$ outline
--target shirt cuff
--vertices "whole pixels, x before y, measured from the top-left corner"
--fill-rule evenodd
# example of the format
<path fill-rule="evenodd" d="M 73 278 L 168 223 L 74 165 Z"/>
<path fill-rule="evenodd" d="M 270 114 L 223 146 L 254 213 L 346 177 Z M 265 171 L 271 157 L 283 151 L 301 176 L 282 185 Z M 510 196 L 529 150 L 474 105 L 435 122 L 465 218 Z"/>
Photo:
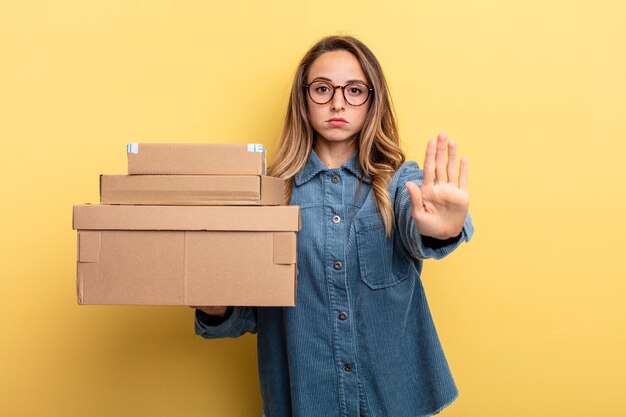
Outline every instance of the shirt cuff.
<path fill-rule="evenodd" d="M 229 307 L 229 310 L 224 317 L 215 316 L 209 315 L 198 309 L 195 310 L 195 334 L 208 339 L 211 338 L 238 337 L 241 333 L 241 329 L 243 326 L 242 320 L 240 317 L 240 308 L 236 307 Z"/>
<path fill-rule="evenodd" d="M 463 228 L 458 236 L 446 239 L 439 239 L 421 235 L 416 227 L 412 227 L 411 232 L 411 238 L 415 245 L 416 252 L 423 258 L 441 259 L 453 252 L 462 242 L 466 242 L 470 240 L 473 234 L 474 229 L 471 220 L 470 214 L 468 212 Z"/>

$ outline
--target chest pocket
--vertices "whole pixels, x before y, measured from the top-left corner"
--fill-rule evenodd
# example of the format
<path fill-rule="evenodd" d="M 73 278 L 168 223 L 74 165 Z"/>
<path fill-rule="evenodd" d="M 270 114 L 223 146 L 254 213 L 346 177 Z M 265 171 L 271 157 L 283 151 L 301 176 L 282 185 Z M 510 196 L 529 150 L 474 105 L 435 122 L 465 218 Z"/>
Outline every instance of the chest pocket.
<path fill-rule="evenodd" d="M 395 285 L 405 280 L 417 272 L 412 262 L 397 245 L 393 234 L 389 239 L 385 239 L 385 233 L 384 224 L 379 214 L 372 214 L 354 220 L 360 272 L 362 281 L 372 289 L 379 289 Z"/>

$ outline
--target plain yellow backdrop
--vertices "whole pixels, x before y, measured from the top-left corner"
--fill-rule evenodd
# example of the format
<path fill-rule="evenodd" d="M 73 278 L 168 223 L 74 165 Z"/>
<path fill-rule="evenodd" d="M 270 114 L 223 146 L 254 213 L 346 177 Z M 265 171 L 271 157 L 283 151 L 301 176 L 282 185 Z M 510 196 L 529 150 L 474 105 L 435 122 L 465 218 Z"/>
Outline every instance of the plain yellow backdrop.
<path fill-rule="evenodd" d="M 351 34 L 363 40 L 381 60 L 394 99 L 404 150 L 421 164 L 427 140 L 442 131 L 459 142 L 460 153 L 470 158 L 470 207 L 476 229 L 474 239 L 445 260 L 426 262 L 423 281 L 443 345 L 460 392 L 458 400 L 442 412 L 445 417 L 626 416 L 626 283 L 625 253 L 626 55 L 626 7 L 622 1 L 528 0 L 524 2 L 488 1 L 262 1 L 208 2 L 184 0 L 0 1 L 0 175 L 2 199 L 0 305 L 0 416 L 261 416 L 261 402 L 257 378 L 255 335 L 209 342 L 193 335 L 193 311 L 187 307 L 77 306 L 75 284 L 76 232 L 71 229 L 71 205 L 98 201 L 98 175 L 126 173 L 125 145 L 129 142 L 265 143 L 273 157 L 295 68 L 305 51 L 324 34 Z"/>

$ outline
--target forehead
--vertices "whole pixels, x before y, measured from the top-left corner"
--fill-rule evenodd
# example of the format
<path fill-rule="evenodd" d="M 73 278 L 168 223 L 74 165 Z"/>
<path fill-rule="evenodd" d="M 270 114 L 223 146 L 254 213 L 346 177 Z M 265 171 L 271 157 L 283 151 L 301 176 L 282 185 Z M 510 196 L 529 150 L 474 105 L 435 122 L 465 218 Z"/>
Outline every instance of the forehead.
<path fill-rule="evenodd" d="M 308 79 L 310 81 L 318 77 L 322 77 L 330 79 L 333 83 L 345 83 L 351 80 L 357 80 L 366 81 L 366 77 L 357 58 L 350 52 L 343 50 L 339 50 L 324 53 L 314 60 L 310 67 Z"/>

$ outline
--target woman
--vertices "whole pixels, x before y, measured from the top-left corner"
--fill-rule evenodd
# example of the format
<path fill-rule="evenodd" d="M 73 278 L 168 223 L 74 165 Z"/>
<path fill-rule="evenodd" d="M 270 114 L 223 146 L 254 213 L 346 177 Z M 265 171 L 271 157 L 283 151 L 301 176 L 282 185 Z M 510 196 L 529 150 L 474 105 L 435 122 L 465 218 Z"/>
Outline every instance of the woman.
<path fill-rule="evenodd" d="M 442 135 L 427 145 L 424 172 L 413 162 L 404 162 L 386 81 L 377 59 L 364 44 L 350 36 L 330 36 L 319 41 L 302 59 L 296 73 L 279 147 L 271 173 L 288 180 L 288 201 L 301 207 L 302 228 L 298 236 L 298 275 L 297 306 L 288 308 L 220 307 L 198 307 L 196 311 L 196 333 L 206 338 L 237 337 L 246 332 L 257 333 L 259 374 L 265 417 L 326 417 L 341 416 L 390 417 L 427 416 L 438 412 L 456 398 L 458 393 L 436 333 L 420 279 L 423 258 L 442 258 L 472 236 L 473 229 L 468 211 L 467 162 L 464 158 L 457 169 L 456 144 Z"/>

